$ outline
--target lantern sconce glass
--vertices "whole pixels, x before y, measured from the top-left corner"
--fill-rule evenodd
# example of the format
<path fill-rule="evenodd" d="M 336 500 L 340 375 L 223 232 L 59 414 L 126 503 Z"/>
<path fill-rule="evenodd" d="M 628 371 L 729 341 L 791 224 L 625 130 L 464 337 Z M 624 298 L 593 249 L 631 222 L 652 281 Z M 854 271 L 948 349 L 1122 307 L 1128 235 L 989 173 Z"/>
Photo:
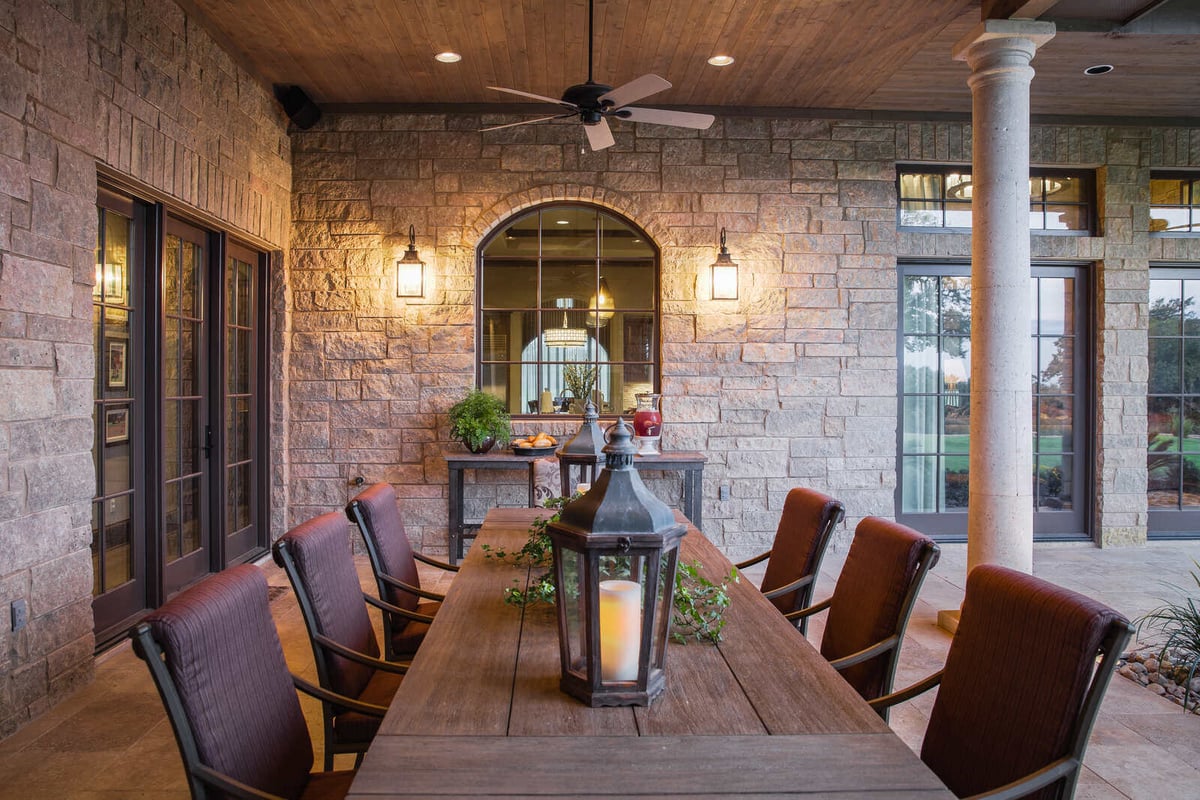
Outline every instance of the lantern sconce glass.
<path fill-rule="evenodd" d="M 738 300 L 738 264 L 732 261 L 726 245 L 726 230 L 722 227 L 720 237 L 720 250 L 716 260 L 711 266 L 711 300 Z"/>
<path fill-rule="evenodd" d="M 396 296 L 401 297 L 423 297 L 424 291 L 424 274 L 425 264 L 420 258 L 415 246 L 415 227 L 410 225 L 408 247 L 402 257 L 396 261 Z"/>

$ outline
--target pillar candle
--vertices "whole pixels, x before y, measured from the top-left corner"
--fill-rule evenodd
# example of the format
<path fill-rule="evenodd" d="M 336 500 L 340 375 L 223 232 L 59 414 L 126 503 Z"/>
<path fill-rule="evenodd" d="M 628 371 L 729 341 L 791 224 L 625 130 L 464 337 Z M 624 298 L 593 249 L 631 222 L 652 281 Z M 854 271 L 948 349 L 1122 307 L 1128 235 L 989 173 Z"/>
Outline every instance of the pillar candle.
<path fill-rule="evenodd" d="M 606 580 L 599 583 L 601 676 L 603 681 L 635 681 L 638 677 L 638 662 L 641 634 L 641 587 L 639 583 L 625 580 Z"/>

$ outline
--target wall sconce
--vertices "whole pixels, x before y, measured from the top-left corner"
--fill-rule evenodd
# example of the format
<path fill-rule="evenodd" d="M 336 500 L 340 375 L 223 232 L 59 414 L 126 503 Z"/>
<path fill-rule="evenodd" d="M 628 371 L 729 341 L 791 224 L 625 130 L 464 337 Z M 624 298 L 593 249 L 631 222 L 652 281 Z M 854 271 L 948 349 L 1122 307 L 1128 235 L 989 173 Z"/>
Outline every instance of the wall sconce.
<path fill-rule="evenodd" d="M 738 264 L 732 261 L 726 245 L 726 230 L 722 227 L 720 237 L 720 250 L 716 260 L 711 266 L 711 300 L 738 299 Z"/>
<path fill-rule="evenodd" d="M 424 272 L 425 264 L 420 258 L 415 246 L 415 227 L 410 224 L 409 235 L 409 244 L 407 250 L 396 263 L 396 296 L 401 297 L 423 297 L 424 289 Z"/>

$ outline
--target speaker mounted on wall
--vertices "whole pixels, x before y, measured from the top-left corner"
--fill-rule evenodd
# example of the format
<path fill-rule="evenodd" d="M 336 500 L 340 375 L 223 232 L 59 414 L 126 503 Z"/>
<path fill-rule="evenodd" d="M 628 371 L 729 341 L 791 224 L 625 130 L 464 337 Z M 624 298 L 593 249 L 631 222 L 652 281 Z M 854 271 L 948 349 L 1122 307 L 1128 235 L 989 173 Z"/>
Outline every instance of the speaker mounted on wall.
<path fill-rule="evenodd" d="M 306 130 L 314 126 L 321 118 L 321 110 L 300 86 L 295 85 L 275 84 L 273 87 L 274 95 L 293 124 L 301 130 Z"/>

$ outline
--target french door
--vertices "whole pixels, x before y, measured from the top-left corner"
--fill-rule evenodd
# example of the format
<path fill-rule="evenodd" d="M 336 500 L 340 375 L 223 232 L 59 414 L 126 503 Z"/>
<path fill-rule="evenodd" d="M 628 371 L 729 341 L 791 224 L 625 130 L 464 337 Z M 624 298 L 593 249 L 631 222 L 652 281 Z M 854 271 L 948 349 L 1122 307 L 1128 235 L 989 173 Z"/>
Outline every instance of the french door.
<path fill-rule="evenodd" d="M 131 620 L 207 574 L 263 553 L 268 540 L 266 493 L 268 476 L 264 424 L 267 402 L 265 373 L 266 259 L 262 254 L 229 240 L 227 236 L 169 215 L 165 209 L 102 190 L 93 319 L 98 357 L 95 394 L 97 492 L 93 507 L 94 616 L 98 642 L 121 631 Z"/>
<path fill-rule="evenodd" d="M 899 396 L 897 518 L 945 541 L 963 540 L 966 534 L 968 494 L 971 350 L 971 289 L 969 267 L 962 265 L 906 265 L 901 267 L 899 351 Z M 1030 341 L 1034 470 L 1032 474 L 1034 534 L 1038 540 L 1087 537 L 1089 530 L 1088 477 L 1090 473 L 1089 429 L 1088 274 L 1085 267 L 1039 265 L 1031 268 L 1029 300 L 1031 311 Z"/>

